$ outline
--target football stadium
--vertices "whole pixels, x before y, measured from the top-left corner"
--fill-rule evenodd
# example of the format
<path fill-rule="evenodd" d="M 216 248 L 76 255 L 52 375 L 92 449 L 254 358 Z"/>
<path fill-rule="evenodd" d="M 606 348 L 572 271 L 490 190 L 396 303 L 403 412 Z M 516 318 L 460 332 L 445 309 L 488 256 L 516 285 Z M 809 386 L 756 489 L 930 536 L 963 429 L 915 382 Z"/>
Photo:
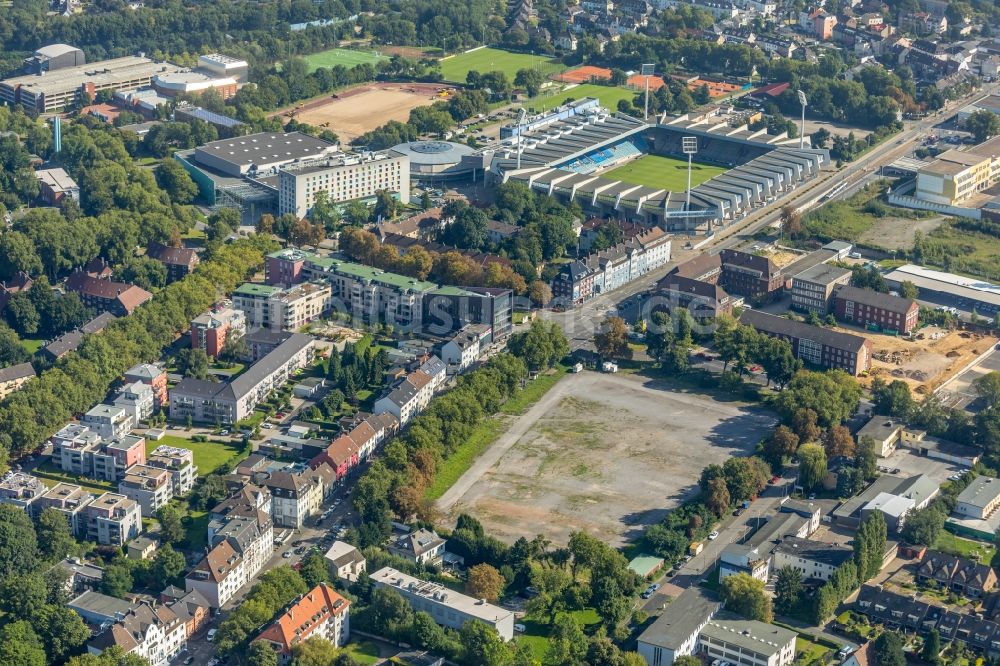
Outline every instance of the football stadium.
<path fill-rule="evenodd" d="M 830 159 L 828 150 L 800 147 L 798 139 L 748 129 L 744 115 L 715 112 L 704 116 L 684 115 L 669 119 L 664 116 L 651 123 L 580 101 L 554 112 L 503 128 L 504 143 L 493 155 L 491 170 L 498 180 L 524 182 L 534 190 L 579 203 L 589 216 L 624 219 L 663 227 L 668 230 L 711 233 L 715 227 L 734 223 L 759 207 L 765 206 L 817 175 Z M 697 149 L 692 158 L 690 201 L 687 186 L 687 147 Z"/>

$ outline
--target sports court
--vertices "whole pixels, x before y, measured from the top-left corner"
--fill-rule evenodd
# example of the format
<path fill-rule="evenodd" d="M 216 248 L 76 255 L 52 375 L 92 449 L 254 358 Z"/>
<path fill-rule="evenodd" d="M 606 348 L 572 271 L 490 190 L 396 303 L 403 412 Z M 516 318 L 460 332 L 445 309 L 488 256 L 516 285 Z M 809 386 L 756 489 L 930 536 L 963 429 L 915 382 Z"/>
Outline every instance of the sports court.
<path fill-rule="evenodd" d="M 609 80 L 613 74 L 609 68 L 598 67 L 589 65 L 586 65 L 568 70 L 553 77 L 554 80 L 567 83 L 574 83 L 578 84 L 601 80 Z"/>
<path fill-rule="evenodd" d="M 386 57 L 376 52 L 338 48 L 334 48 L 309 55 L 304 57 L 309 67 L 309 71 L 312 72 L 320 68 L 331 68 L 337 65 L 341 65 L 348 68 L 352 68 L 358 65 L 366 63 L 373 64 Z"/>
<path fill-rule="evenodd" d="M 687 161 L 675 158 L 657 155 L 644 155 L 619 167 L 610 170 L 601 174 L 604 178 L 620 180 L 629 183 L 679 192 L 685 191 L 687 187 Z M 725 172 L 726 168 L 694 162 L 692 166 L 691 179 L 691 186 L 695 187 L 716 176 Z"/>
<path fill-rule="evenodd" d="M 440 59 L 440 66 L 444 80 L 454 82 L 465 83 L 469 70 L 484 73 L 492 71 L 503 71 L 512 83 L 518 70 L 530 68 L 536 69 L 547 75 L 561 71 L 566 67 L 558 59 L 540 55 L 517 53 L 491 48 L 481 48 L 470 51 Z"/>

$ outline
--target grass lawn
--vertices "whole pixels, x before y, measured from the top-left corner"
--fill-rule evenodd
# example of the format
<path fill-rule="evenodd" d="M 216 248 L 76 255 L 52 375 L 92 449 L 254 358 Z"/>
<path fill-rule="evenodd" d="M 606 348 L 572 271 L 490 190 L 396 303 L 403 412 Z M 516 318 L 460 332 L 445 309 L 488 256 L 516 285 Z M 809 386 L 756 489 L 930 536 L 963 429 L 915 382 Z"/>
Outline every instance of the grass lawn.
<path fill-rule="evenodd" d="M 54 467 L 51 460 L 46 460 L 35 468 L 32 473 L 42 479 L 45 484 L 50 487 L 62 482 L 78 485 L 91 492 L 98 494 L 117 490 L 117 486 L 109 482 L 78 476 L 64 472 Z"/>
<path fill-rule="evenodd" d="M 462 475 L 472 464 L 504 431 L 504 425 L 499 419 L 487 418 L 479 425 L 466 442 L 457 449 L 438 469 L 433 483 L 424 494 L 426 498 L 433 501 L 441 497 Z M 559 367 L 553 374 L 540 376 L 500 407 L 503 414 L 514 415 L 521 414 L 542 397 L 566 372 L 565 368 Z"/>
<path fill-rule="evenodd" d="M 796 638 L 796 661 L 803 664 L 818 663 L 822 663 L 825 655 L 831 651 L 829 648 L 810 641 L 800 636 Z"/>
<path fill-rule="evenodd" d="M 375 52 L 337 48 L 333 48 L 306 56 L 305 57 L 310 73 L 320 68 L 331 68 L 337 65 L 342 65 L 349 68 L 366 63 L 373 64 L 386 57 Z"/>
<path fill-rule="evenodd" d="M 548 96 L 526 103 L 527 107 L 537 112 L 546 111 L 560 106 L 568 99 L 577 100 L 587 97 L 593 97 L 599 99 L 602 105 L 610 110 L 615 111 L 620 100 L 631 100 L 636 96 L 636 91 L 614 86 L 608 86 L 592 84 L 581 84 Z"/>
<path fill-rule="evenodd" d="M 535 68 L 547 75 L 563 70 L 567 68 L 557 59 L 539 55 L 517 53 L 491 48 L 483 48 L 472 52 L 459 54 L 442 59 L 440 65 L 444 80 L 459 83 L 465 83 L 468 72 L 473 70 L 482 73 L 493 71 L 503 71 L 512 82 L 518 70 L 528 68 Z"/>
<path fill-rule="evenodd" d="M 974 559 L 987 564 L 991 563 L 996 553 L 995 545 L 959 537 L 949 532 L 942 530 L 933 547 L 936 550 L 949 554 Z"/>
<path fill-rule="evenodd" d="M 548 649 L 548 637 L 552 626 L 547 622 L 548 618 L 536 618 L 527 616 L 520 621 L 525 625 L 525 633 L 518 635 L 518 640 L 530 647 L 535 658 L 540 659 L 544 658 Z M 595 610 L 591 608 L 569 612 L 586 632 L 595 625 L 599 624 L 600 619 Z"/>
<path fill-rule="evenodd" d="M 381 660 L 379 655 L 380 653 L 378 645 L 370 641 L 364 641 L 362 642 L 351 642 L 342 649 L 342 652 L 348 654 L 357 662 L 364 665 L 375 664 Z"/>
<path fill-rule="evenodd" d="M 880 218 L 889 217 L 916 219 L 927 217 L 928 213 L 892 206 L 879 199 L 888 186 L 888 181 L 875 181 L 845 200 L 829 202 L 805 216 L 802 222 L 809 233 L 825 241 L 834 240 L 856 241 L 867 231 L 874 227 Z"/>
<path fill-rule="evenodd" d="M 972 223 L 956 220 L 944 224 L 930 232 L 925 238 L 925 264 L 940 267 L 944 270 L 968 274 L 993 280 L 1000 279 L 1000 239 L 991 234 L 977 231 L 973 227 L 981 223 Z"/>
<path fill-rule="evenodd" d="M 618 179 L 627 183 L 665 189 L 672 191 L 685 191 L 687 187 L 687 162 L 676 158 L 654 155 L 645 155 L 622 166 L 602 174 L 605 177 Z M 691 174 L 691 186 L 694 187 L 728 170 L 723 167 L 693 163 Z"/>
<path fill-rule="evenodd" d="M 30 354 L 33 355 L 45 344 L 45 339 L 26 338 L 22 338 L 20 342 L 21 346 Z"/>
<path fill-rule="evenodd" d="M 212 472 L 222 465 L 228 463 L 241 455 L 242 448 L 239 444 L 219 441 L 195 442 L 183 437 L 172 435 L 167 435 L 158 441 L 146 441 L 147 455 L 160 445 L 165 445 L 189 449 L 193 451 L 195 464 L 198 468 L 199 476 L 204 476 Z"/>
<path fill-rule="evenodd" d="M 203 551 L 207 545 L 207 529 L 209 518 L 207 511 L 202 511 L 190 510 L 187 517 L 183 519 L 186 532 L 186 545 L 192 551 Z"/>

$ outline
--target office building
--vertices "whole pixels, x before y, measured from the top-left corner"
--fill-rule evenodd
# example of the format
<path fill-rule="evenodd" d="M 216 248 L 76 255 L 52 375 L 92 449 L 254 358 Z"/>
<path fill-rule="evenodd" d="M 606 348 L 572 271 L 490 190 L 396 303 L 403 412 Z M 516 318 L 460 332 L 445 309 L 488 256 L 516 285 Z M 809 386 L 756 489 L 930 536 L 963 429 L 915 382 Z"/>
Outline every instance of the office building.
<path fill-rule="evenodd" d="M 743 304 L 743 298 L 730 295 L 719 285 L 686 277 L 672 272 L 657 283 L 657 295 L 665 299 L 664 307 L 669 310 L 680 308 L 688 310 L 695 319 L 714 318 L 724 314 L 730 315 L 735 307 Z"/>
<path fill-rule="evenodd" d="M 839 332 L 765 313 L 756 310 L 748 309 L 743 312 L 740 318 L 740 323 L 751 326 L 758 331 L 769 336 L 790 341 L 795 356 L 816 366 L 834 369 L 840 369 L 856 376 L 870 368 L 872 357 L 872 342 L 866 338 L 852 334 Z"/>
<path fill-rule="evenodd" d="M 375 587 L 395 590 L 408 602 L 415 612 L 426 611 L 439 625 L 458 630 L 467 622 L 477 620 L 495 629 L 504 641 L 510 641 L 513 637 L 514 612 L 454 591 L 439 584 L 425 581 L 401 572 L 390 567 L 385 567 L 371 574 L 371 582 Z"/>
<path fill-rule="evenodd" d="M 721 608 L 721 602 L 710 592 L 697 586 L 686 589 L 669 604 L 658 618 L 638 637 L 637 650 L 649 666 L 670 666 L 678 657 L 693 655 L 697 651 L 699 634 Z"/>
<path fill-rule="evenodd" d="M 919 312 L 919 306 L 915 300 L 849 286 L 836 287 L 834 294 L 834 314 L 838 319 L 854 323 L 860 326 L 903 334 L 909 334 L 917 327 Z"/>
<path fill-rule="evenodd" d="M 176 72 L 182 69 L 169 63 L 157 63 L 143 57 L 130 56 L 87 64 L 59 68 L 55 71 L 9 78 L 0 82 L 0 100 L 12 105 L 19 104 L 28 110 L 40 113 L 49 113 L 70 107 L 77 103 L 84 93 L 92 98 L 100 91 L 127 91 L 149 86 L 154 76 Z"/>
<path fill-rule="evenodd" d="M 1000 504 L 1000 480 L 984 476 L 978 476 L 957 497 L 954 513 L 964 518 L 973 518 L 983 520 L 990 516 Z"/>
<path fill-rule="evenodd" d="M 737 666 L 787 666 L 794 661 L 797 633 L 793 630 L 753 620 L 723 619 L 717 618 L 708 622 L 701 630 L 699 639 L 701 651 L 706 655 L 706 659 L 721 659 Z"/>
<path fill-rule="evenodd" d="M 48 206 L 59 207 L 64 199 L 68 198 L 79 203 L 80 197 L 80 188 L 64 169 L 60 167 L 35 171 L 35 175 L 39 182 L 40 188 L 39 196 Z"/>
<path fill-rule="evenodd" d="M 792 277 L 792 308 L 799 310 L 824 315 L 830 311 L 831 300 L 836 287 L 848 284 L 852 274 L 850 270 L 836 266 L 820 263 Z"/>
<path fill-rule="evenodd" d="M 391 151 L 384 152 L 330 155 L 322 159 L 283 166 L 278 172 L 279 180 L 278 213 L 283 214 L 290 213 L 299 218 L 308 217 L 320 192 L 325 193 L 328 201 L 334 203 L 358 200 L 373 199 L 378 191 L 390 192 L 403 204 L 409 203 L 409 157 Z"/>

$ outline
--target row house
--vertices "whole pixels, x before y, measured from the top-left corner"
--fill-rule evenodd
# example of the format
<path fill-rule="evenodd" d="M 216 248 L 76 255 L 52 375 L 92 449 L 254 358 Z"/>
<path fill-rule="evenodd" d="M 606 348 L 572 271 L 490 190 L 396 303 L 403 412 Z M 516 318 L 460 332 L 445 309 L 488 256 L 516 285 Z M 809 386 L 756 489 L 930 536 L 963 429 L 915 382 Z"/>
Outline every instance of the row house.
<path fill-rule="evenodd" d="M 918 566 L 916 576 L 918 582 L 925 584 L 932 582 L 957 594 L 970 598 L 981 598 L 996 587 L 997 577 L 992 567 L 966 559 L 934 551 L 927 551 Z"/>
<path fill-rule="evenodd" d="M 350 602 L 326 583 L 321 583 L 293 602 L 286 611 L 256 638 L 254 642 L 261 642 L 271 647 L 278 657 L 278 663 L 284 665 L 291 661 L 294 647 L 299 644 L 312 638 L 319 638 L 327 640 L 336 648 L 342 647 L 347 643 L 350 633 Z"/>
<path fill-rule="evenodd" d="M 882 624 L 891 629 L 923 633 L 935 628 L 944 613 L 944 609 L 938 606 L 884 589 L 881 585 L 862 584 L 857 599 L 857 610 L 875 623 Z"/>
<path fill-rule="evenodd" d="M 106 650 L 115 647 L 119 648 L 123 654 L 134 655 L 146 660 L 152 666 L 166 666 L 180 654 L 187 647 L 187 635 L 185 623 L 168 606 L 148 601 L 142 601 L 131 608 L 127 614 L 102 632 L 87 644 L 88 652 L 93 655 L 100 655 Z"/>
<path fill-rule="evenodd" d="M 172 585 L 164 589 L 159 596 L 159 600 L 175 613 L 180 621 L 184 623 L 186 636 L 189 640 L 206 626 L 211 620 L 211 607 L 202 594 L 195 590 L 187 592 L 180 588 Z"/>
<path fill-rule="evenodd" d="M 280 527 L 298 529 L 302 527 L 309 516 L 318 513 L 324 498 L 323 479 L 313 473 L 315 470 L 308 469 L 299 471 L 280 471 L 270 474 L 265 484 L 272 496 L 272 517 L 274 524 Z"/>
<path fill-rule="evenodd" d="M 390 413 L 398 420 L 401 427 L 407 425 L 413 418 L 427 407 L 434 393 L 433 382 L 433 377 L 418 369 L 410 374 L 375 403 L 374 408 L 375 413 Z"/>
<path fill-rule="evenodd" d="M 218 609 L 225 605 L 243 586 L 249 584 L 253 579 L 242 557 L 228 540 L 222 540 L 208 552 L 204 558 L 188 572 L 185 578 L 185 592 L 198 591 L 208 602 L 211 608 Z"/>
<path fill-rule="evenodd" d="M 368 417 L 352 427 L 350 431 L 336 438 L 321 452 L 312 459 L 309 464 L 311 468 L 316 469 L 325 464 L 335 472 L 335 481 L 340 482 L 361 462 L 369 459 L 381 444 L 398 430 L 399 422 L 391 413 L 383 412 Z"/>
<path fill-rule="evenodd" d="M 36 377 L 36 372 L 30 362 L 26 362 L 0 369 L 0 400 L 2 400 L 11 394 L 23 387 L 27 382 Z"/>
<path fill-rule="evenodd" d="M 566 265 L 552 281 L 553 296 L 555 300 L 570 303 L 581 303 L 599 294 L 619 288 L 668 263 L 671 255 L 671 239 L 663 229 L 654 228 L 611 248 L 595 253 Z"/>

